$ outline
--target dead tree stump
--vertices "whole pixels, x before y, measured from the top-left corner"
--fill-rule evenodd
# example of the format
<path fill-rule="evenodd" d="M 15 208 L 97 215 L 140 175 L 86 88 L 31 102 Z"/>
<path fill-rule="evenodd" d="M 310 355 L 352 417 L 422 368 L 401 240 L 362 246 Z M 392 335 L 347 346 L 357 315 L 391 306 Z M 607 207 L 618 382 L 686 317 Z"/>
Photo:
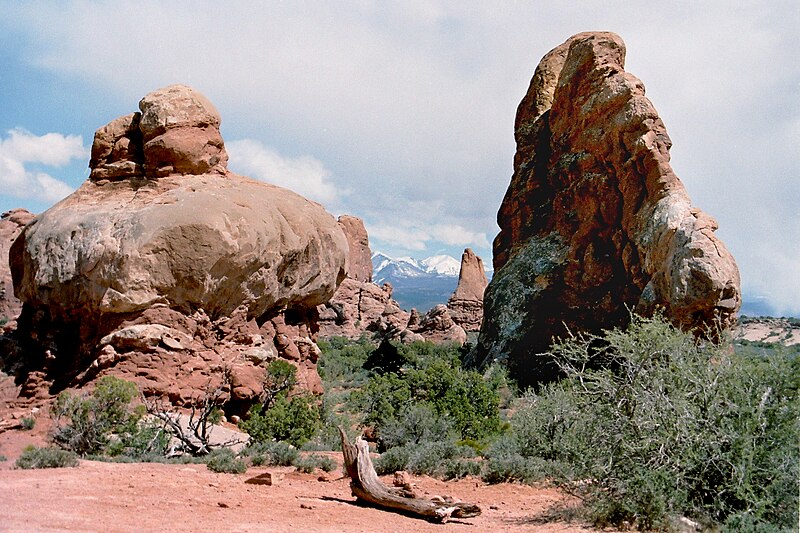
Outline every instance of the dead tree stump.
<path fill-rule="evenodd" d="M 477 505 L 468 503 L 455 501 L 451 498 L 445 498 L 432 500 L 412 497 L 405 497 L 396 489 L 388 487 L 380 481 L 370 458 L 368 444 L 363 438 L 357 437 L 354 444 L 350 443 L 343 429 L 339 427 L 342 443 L 342 448 L 346 472 L 351 479 L 350 485 L 352 494 L 358 499 L 372 506 L 435 520 L 442 523 L 446 522 L 451 518 L 471 518 L 481 514 L 481 510 Z"/>

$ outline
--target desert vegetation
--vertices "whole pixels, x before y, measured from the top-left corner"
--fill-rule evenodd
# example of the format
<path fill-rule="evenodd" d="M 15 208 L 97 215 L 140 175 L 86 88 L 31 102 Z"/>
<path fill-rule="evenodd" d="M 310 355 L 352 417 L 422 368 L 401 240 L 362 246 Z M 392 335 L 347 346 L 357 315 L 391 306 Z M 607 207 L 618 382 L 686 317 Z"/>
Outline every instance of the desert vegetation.
<path fill-rule="evenodd" d="M 698 341 L 661 319 L 634 318 L 629 328 L 594 336 L 578 334 L 557 342 L 551 352 L 566 377 L 539 389 L 518 392 L 502 367 L 495 365 L 482 374 L 461 366 L 469 347 L 418 342 L 410 344 L 332 338 L 319 342 L 323 352 L 319 366 L 326 392 L 322 398 L 295 393 L 296 369 L 280 359 L 267 364 L 261 399 L 239 425 L 250 436 L 246 446 L 231 448 L 233 442 L 209 439 L 224 413 L 226 380 L 210 388 L 181 431 L 162 405 L 142 400 L 134 384 L 111 376 L 100 379 L 92 394 L 61 393 L 52 408 L 51 446 L 26 449 L 16 462 L 18 469 L 75 466 L 79 457 L 119 461 L 202 461 L 214 472 L 243 473 L 251 466 L 292 465 L 304 472 L 337 468 L 329 456 L 312 453 L 318 450 L 341 450 L 338 427 L 352 435 L 365 433 L 380 454 L 374 464 L 379 475 L 401 470 L 446 480 L 472 476 L 489 483 L 505 482 L 555 485 L 580 499 L 582 516 L 597 525 L 632 526 L 641 529 L 670 529 L 681 518 L 722 530 L 784 531 L 796 525 L 800 461 L 798 457 L 800 365 L 799 348 L 742 341 L 717 344 Z"/>
<path fill-rule="evenodd" d="M 798 439 L 800 366 L 797 347 L 746 342 L 706 343 L 678 330 L 662 318 L 635 318 L 627 329 L 610 331 L 598 336 L 574 335 L 555 344 L 550 354 L 567 377 L 555 383 L 517 395 L 502 368 L 492 367 L 483 375 L 461 368 L 460 360 L 467 349 L 423 343 L 373 346 L 365 340 L 351 343 L 335 338 L 324 344 L 320 372 L 326 383 L 328 396 L 337 398 L 333 413 L 367 429 L 381 455 L 375 463 L 380 475 L 402 470 L 449 479 L 472 475 L 489 482 L 547 483 L 556 485 L 583 500 L 583 515 L 597 525 L 634 526 L 640 529 L 671 528 L 683 517 L 704 527 L 735 531 L 747 530 L 780 531 L 791 529 L 797 522 Z"/>

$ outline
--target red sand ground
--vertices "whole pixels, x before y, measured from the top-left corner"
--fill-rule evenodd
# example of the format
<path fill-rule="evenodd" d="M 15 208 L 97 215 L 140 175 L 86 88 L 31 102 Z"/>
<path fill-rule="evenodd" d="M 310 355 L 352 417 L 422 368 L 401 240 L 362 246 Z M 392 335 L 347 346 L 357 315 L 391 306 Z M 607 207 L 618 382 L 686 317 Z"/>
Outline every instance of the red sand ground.
<path fill-rule="evenodd" d="M 425 476 L 412 478 L 419 494 L 427 496 L 446 495 L 479 505 L 484 512 L 476 518 L 452 521 L 442 525 L 390 512 L 357 505 L 349 490 L 349 482 L 337 471 L 327 476 L 333 481 L 320 481 L 320 473 L 303 474 L 290 467 L 254 467 L 240 475 L 212 473 L 203 465 L 125 464 L 82 461 L 77 468 L 16 470 L 13 463 L 27 444 L 45 445 L 49 421 L 48 417 L 40 411 L 34 430 L 2 429 L 27 412 L 14 404 L 0 401 L 0 453 L 8 459 L 0 464 L 0 532 L 40 532 L 63 531 L 111 532 L 202 531 L 225 532 L 431 532 L 443 533 L 456 531 L 475 532 L 582 532 L 595 530 L 581 523 L 553 522 L 556 511 L 577 503 L 556 489 L 510 484 L 488 485 L 475 478 L 445 483 Z M 280 472 L 285 476 L 277 486 L 251 485 L 244 481 L 265 472 Z M 341 453 L 325 452 L 341 465 Z"/>

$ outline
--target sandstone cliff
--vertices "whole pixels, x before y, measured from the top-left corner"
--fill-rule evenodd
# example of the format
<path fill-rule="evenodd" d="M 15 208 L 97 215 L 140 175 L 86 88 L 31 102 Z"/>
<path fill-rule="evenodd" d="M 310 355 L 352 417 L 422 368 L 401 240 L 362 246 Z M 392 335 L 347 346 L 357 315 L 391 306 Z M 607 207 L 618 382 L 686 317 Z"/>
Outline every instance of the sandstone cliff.
<path fill-rule="evenodd" d="M 32 379 L 43 383 L 26 389 L 58 388 L 82 383 L 102 373 L 116 373 L 136 381 L 147 394 L 167 394 L 175 403 L 186 403 L 223 367 L 232 368 L 235 382 L 231 398 L 244 404 L 254 399 L 265 361 L 281 356 L 297 364 L 302 385 L 320 392 L 316 366 L 316 306 L 328 300 L 344 277 L 348 243 L 339 225 L 321 206 L 285 189 L 229 173 L 218 111 L 203 95 L 188 87 L 177 85 L 151 92 L 140 101 L 140 111 L 115 120 L 96 131 L 92 152 L 90 177 L 77 191 L 41 215 L 24 230 L 11 249 L 11 264 L 15 290 L 23 305 L 17 338 L 27 346 L 21 366 Z"/>
<path fill-rule="evenodd" d="M 486 291 L 483 326 L 472 363 L 506 360 L 523 384 L 551 379 L 557 373 L 552 361 L 538 355 L 546 350 L 554 336 L 563 336 L 568 330 L 595 332 L 628 323 L 630 309 L 646 315 L 661 309 L 677 326 L 702 332 L 709 328 L 728 327 L 733 323 L 741 301 L 739 274 L 733 257 L 714 233 L 716 221 L 692 205 L 685 189 L 668 164 L 671 141 L 640 80 L 624 71 L 625 45 L 616 34 L 599 32 L 578 34 L 545 55 L 536 70 L 527 93 L 518 109 L 515 126 L 517 146 L 512 180 L 497 216 L 501 230 L 494 243 L 494 276 Z"/>

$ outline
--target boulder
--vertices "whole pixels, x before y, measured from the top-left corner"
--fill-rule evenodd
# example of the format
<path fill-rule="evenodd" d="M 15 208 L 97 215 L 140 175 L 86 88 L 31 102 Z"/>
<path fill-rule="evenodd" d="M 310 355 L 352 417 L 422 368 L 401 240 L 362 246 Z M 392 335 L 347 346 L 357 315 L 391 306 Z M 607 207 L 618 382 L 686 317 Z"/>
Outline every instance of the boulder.
<path fill-rule="evenodd" d="M 323 207 L 288 190 L 228 172 L 218 112 L 202 94 L 186 86 L 177 85 L 151 92 L 140 101 L 140 111 L 115 120 L 97 131 L 92 150 L 90 177 L 79 189 L 28 224 L 12 247 L 10 260 L 15 292 L 24 304 L 19 329 L 43 352 L 48 349 L 53 356 L 45 373 L 65 385 L 75 380 L 93 380 L 92 367 L 103 349 L 119 354 L 110 370 L 133 376 L 148 392 L 187 402 L 221 367 L 239 367 L 240 391 L 251 400 L 257 376 L 270 357 L 285 357 L 298 366 L 300 380 L 312 390 L 321 391 L 316 369 L 317 306 L 329 300 L 344 276 L 349 244 L 341 226 Z M 32 357 L 27 367 L 43 366 Z"/>
<path fill-rule="evenodd" d="M 484 297 L 484 320 L 477 346 L 468 360 L 476 365 L 504 359 L 524 385 L 553 379 L 558 373 L 553 361 L 540 354 L 546 351 L 554 338 L 576 331 L 594 332 L 628 324 L 631 310 L 646 315 L 661 311 L 679 327 L 705 334 L 733 325 L 741 300 L 739 273 L 734 259 L 714 233 L 718 224 L 708 215 L 692 206 L 685 188 L 669 166 L 670 137 L 651 102 L 645 96 L 644 83 L 624 70 L 625 45 L 614 33 L 594 32 L 574 36 L 544 56 L 518 109 L 515 125 L 516 149 L 513 177 L 497 215 L 501 230 L 494 242 L 494 275 Z"/>
<path fill-rule="evenodd" d="M 16 323 L 16 319 L 20 312 L 22 305 L 19 299 L 15 297 L 9 263 L 9 252 L 12 244 L 22 231 L 26 225 L 34 219 L 35 215 L 24 209 L 19 208 L 3 213 L 0 217 L 0 322 L 0 328 L 13 328 Z"/>
<path fill-rule="evenodd" d="M 468 247 L 462 255 L 458 284 L 447 305 L 450 315 L 455 323 L 462 327 L 466 331 L 479 331 L 483 316 L 483 296 L 488 283 L 482 260 Z"/>

